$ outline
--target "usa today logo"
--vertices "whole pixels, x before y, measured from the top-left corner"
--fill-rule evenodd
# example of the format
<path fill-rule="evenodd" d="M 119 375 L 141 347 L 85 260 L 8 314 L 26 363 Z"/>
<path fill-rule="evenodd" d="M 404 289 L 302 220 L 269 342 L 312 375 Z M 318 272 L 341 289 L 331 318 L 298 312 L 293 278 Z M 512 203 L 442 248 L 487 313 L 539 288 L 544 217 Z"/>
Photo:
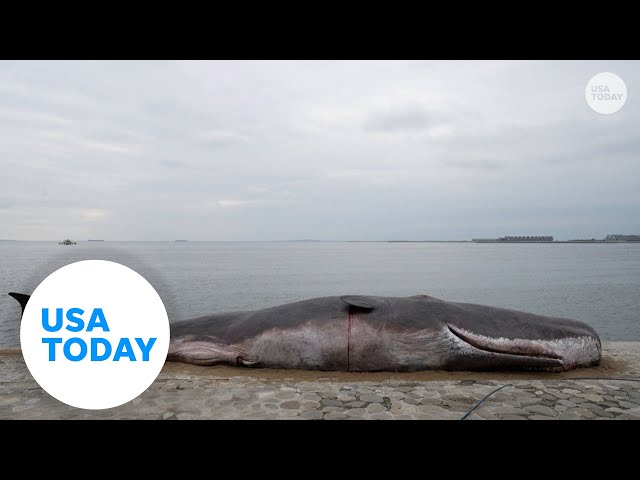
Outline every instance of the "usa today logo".
<path fill-rule="evenodd" d="M 611 114 L 620 110 L 626 102 L 627 98 L 627 88 L 625 82 L 618 75 L 608 72 L 602 72 L 592 77 L 587 84 L 585 90 L 585 97 L 588 104 L 595 112 L 602 114 Z"/>
<path fill-rule="evenodd" d="M 70 264 L 52 273 L 34 291 L 27 304 L 22 317 L 20 336 L 22 352 L 29 371 L 41 387 L 55 398 L 71 406 L 88 409 L 103 409 L 119 406 L 135 398 L 147 389 L 156 378 L 165 362 L 169 344 L 169 321 L 162 301 L 152 286 L 140 275 L 127 267 L 114 262 L 98 260 L 88 260 Z"/>

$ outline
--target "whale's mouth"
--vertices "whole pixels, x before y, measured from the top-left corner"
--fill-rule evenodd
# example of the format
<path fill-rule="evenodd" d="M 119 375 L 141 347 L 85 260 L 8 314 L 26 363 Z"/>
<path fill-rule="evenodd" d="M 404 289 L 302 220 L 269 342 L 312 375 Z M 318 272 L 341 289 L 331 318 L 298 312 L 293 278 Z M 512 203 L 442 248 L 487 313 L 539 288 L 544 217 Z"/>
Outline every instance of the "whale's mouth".
<path fill-rule="evenodd" d="M 467 344 L 479 350 L 493 354 L 506 355 L 513 357 L 521 357 L 531 359 L 546 360 L 554 364 L 560 368 L 563 364 L 563 357 L 559 354 L 553 351 L 550 347 L 539 341 L 520 339 L 494 338 L 473 333 L 450 324 L 447 324 L 449 331 L 456 337 Z"/>

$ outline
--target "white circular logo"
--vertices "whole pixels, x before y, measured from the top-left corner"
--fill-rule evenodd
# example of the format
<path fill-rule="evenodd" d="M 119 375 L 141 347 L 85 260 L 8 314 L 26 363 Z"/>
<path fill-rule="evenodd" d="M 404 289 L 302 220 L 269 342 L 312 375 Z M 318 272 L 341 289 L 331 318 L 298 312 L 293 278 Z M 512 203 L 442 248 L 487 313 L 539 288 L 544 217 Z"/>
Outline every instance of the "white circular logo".
<path fill-rule="evenodd" d="M 39 385 L 53 397 L 71 406 L 87 409 L 104 409 L 118 406 L 135 398 L 147 389 L 156 378 L 165 362 L 170 338 L 169 322 L 165 308 L 157 292 L 143 277 L 129 268 L 117 263 L 103 260 L 86 260 L 67 265 L 50 274 L 35 290 L 29 300 L 23 314 L 20 333 L 21 348 L 28 369 Z"/>
<path fill-rule="evenodd" d="M 620 110 L 624 105 L 627 99 L 627 88 L 625 83 L 618 75 L 608 72 L 602 72 L 592 77 L 587 84 L 585 91 L 586 100 L 590 107 L 598 113 L 605 114 L 611 114 Z"/>

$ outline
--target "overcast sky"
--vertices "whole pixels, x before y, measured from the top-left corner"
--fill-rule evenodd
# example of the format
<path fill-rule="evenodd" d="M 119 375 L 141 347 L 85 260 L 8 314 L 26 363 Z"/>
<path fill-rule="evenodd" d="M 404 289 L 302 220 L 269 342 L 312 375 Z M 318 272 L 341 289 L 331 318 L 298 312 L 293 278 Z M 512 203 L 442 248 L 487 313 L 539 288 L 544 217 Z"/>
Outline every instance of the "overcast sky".
<path fill-rule="evenodd" d="M 108 240 L 453 239 L 524 234 L 548 234 L 560 239 L 640 232 L 640 103 L 635 100 L 640 86 L 640 62 L 458 61 L 405 62 L 321 61 L 252 62 L 68 61 L 1 62 L 0 72 L 0 239 L 49 240 L 98 238 Z M 585 87 L 591 76 L 603 71 L 615 72 L 627 83 L 628 101 L 619 112 L 604 116 L 591 110 L 585 100 Z"/>

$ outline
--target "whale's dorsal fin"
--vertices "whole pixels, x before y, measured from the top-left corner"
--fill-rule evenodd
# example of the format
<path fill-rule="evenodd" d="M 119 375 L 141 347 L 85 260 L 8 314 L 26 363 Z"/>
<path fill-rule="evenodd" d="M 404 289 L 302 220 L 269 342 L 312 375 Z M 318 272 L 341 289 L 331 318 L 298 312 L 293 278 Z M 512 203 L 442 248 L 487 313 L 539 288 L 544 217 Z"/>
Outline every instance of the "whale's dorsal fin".
<path fill-rule="evenodd" d="M 380 302 L 372 297 L 353 295 L 348 295 L 346 296 L 342 296 L 340 297 L 342 301 L 351 306 L 367 310 L 373 310 L 379 306 Z"/>
<path fill-rule="evenodd" d="M 13 292 L 9 292 L 8 295 L 9 295 L 16 299 L 20 304 L 22 308 L 22 313 L 21 311 L 22 315 L 29 299 L 30 299 L 30 295 L 22 294 Z"/>
<path fill-rule="evenodd" d="M 420 294 L 422 295 L 417 295 L 406 297 L 410 299 L 424 300 L 428 300 L 435 301 L 433 300 L 442 301 L 441 299 L 434 297 L 430 295 L 424 294 Z"/>

